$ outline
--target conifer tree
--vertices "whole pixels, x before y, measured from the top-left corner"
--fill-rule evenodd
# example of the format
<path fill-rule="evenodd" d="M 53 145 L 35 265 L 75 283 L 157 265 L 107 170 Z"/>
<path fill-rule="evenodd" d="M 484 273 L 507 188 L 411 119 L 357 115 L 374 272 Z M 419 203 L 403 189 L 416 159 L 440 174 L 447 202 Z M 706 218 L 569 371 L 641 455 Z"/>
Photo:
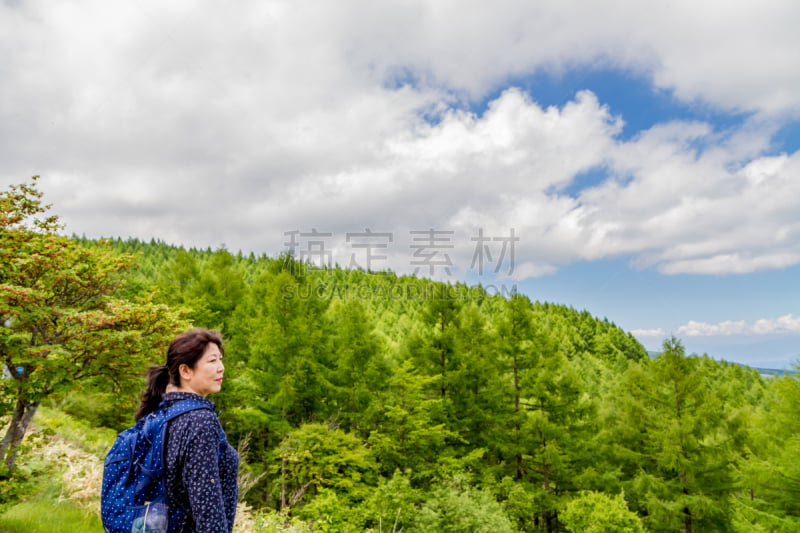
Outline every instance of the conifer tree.
<path fill-rule="evenodd" d="M 302 423 L 325 420 L 330 413 L 328 403 L 332 389 L 330 378 L 330 334 L 325 312 L 328 302 L 318 296 L 319 283 L 307 269 L 306 265 L 295 261 L 289 256 L 276 261 L 253 282 L 246 298 L 236 309 L 231 346 L 231 364 L 236 365 L 232 378 L 234 389 L 225 400 L 233 405 L 235 431 L 258 432 L 254 437 L 254 449 L 264 447 L 263 452 L 277 444 L 288 431 Z M 252 420 L 260 421 L 254 427 Z"/>
<path fill-rule="evenodd" d="M 336 389 L 332 400 L 336 405 L 335 415 L 341 426 L 356 432 L 364 426 L 369 407 L 376 391 L 384 390 L 389 377 L 389 369 L 384 358 L 383 348 L 380 338 L 376 335 L 371 320 L 360 300 L 336 301 L 329 309 L 331 325 L 332 373 L 331 381 Z"/>
<path fill-rule="evenodd" d="M 730 530 L 730 498 L 736 489 L 733 473 L 741 452 L 742 436 L 736 414 L 729 411 L 718 396 L 709 387 L 709 376 L 698 356 L 686 356 L 681 342 L 673 337 L 664 342 L 663 351 L 656 360 L 634 365 L 626 372 L 614 397 L 614 407 L 609 423 L 614 425 L 618 459 L 624 468 L 626 492 L 645 515 L 648 527 L 654 531 L 670 531 L 678 528 L 686 533 Z"/>

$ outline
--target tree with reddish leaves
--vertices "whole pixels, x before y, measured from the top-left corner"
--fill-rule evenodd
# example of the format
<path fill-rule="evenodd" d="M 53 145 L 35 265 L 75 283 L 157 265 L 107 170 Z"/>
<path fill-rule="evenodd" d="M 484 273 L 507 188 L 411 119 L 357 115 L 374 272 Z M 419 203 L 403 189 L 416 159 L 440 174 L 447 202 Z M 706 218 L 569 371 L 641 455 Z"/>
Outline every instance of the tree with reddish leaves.
<path fill-rule="evenodd" d="M 0 386 L 1 405 L 12 412 L 9 428 L 0 442 L 0 459 L 7 469 L 13 469 L 19 446 L 39 405 L 52 394 L 69 390 L 88 378 L 103 382 L 118 392 L 131 394 L 141 386 L 142 374 L 147 364 L 159 360 L 170 338 L 186 326 L 181 316 L 182 312 L 148 302 L 128 300 L 118 297 L 118 290 L 124 282 L 123 273 L 133 264 L 134 256 L 120 255 L 104 247 L 88 248 L 58 233 L 62 228 L 56 215 L 46 215 L 49 206 L 43 206 L 36 176 L 30 183 L 13 186 L 0 194 L 0 362 L 4 366 Z"/>

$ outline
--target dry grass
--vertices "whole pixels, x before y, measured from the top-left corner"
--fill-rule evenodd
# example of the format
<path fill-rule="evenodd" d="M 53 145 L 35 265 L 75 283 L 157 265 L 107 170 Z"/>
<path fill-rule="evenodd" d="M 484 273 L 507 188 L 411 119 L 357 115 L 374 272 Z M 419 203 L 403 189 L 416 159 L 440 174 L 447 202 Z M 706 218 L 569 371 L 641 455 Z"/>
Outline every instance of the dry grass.
<path fill-rule="evenodd" d="M 253 515 L 252 510 L 248 504 L 241 501 L 238 505 L 234 525 L 234 533 L 258 533 L 261 531 Z"/>
<path fill-rule="evenodd" d="M 88 513 L 95 513 L 99 518 L 100 499 L 103 471 L 103 460 L 92 454 L 84 451 L 74 444 L 57 436 L 47 436 L 33 430 L 31 436 L 32 452 L 39 454 L 44 461 L 63 469 L 61 476 L 62 488 L 58 501 L 67 501 L 82 508 Z M 240 503 L 237 510 L 234 533 L 259 533 L 260 529 L 252 516 L 253 512 L 247 504 Z"/>
<path fill-rule="evenodd" d="M 63 466 L 61 501 L 68 500 L 84 508 L 91 509 L 99 514 L 100 494 L 103 472 L 103 461 L 93 455 L 86 452 L 69 442 L 52 435 L 47 440 L 46 445 L 41 449 L 42 457 L 49 463 Z"/>
<path fill-rule="evenodd" d="M 42 408 L 25 438 L 26 456 L 45 466 L 52 477 L 41 481 L 44 493 L 50 493 L 31 510 L 33 523 L 41 523 L 43 512 L 74 526 L 74 518 L 64 517 L 55 510 L 63 504 L 66 509 L 74 509 L 83 515 L 82 523 L 85 531 L 92 531 L 99 526 L 100 504 L 103 470 L 103 458 L 114 434 L 102 434 L 57 410 Z M 234 533 L 307 533 L 313 530 L 311 526 L 280 512 L 254 510 L 246 503 L 240 502 L 237 509 Z M 244 495 L 261 480 L 264 474 L 255 474 L 245 468 L 239 472 L 240 497 Z M 240 444 L 239 451 L 242 461 L 246 461 L 248 441 L 246 437 Z M 29 531 L 31 525 L 26 522 L 21 528 L 13 531 Z M 67 530 L 72 532 L 71 526 L 67 524 Z"/>

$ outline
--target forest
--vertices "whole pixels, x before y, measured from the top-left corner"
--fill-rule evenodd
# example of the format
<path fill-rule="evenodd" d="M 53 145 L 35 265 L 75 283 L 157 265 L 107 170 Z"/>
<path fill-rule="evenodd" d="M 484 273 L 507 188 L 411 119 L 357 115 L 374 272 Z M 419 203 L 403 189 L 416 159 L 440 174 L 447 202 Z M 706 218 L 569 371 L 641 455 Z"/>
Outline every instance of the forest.
<path fill-rule="evenodd" d="M 794 374 L 763 377 L 757 370 L 686 352 L 679 338 L 667 338 L 655 357 L 610 320 L 558 303 L 536 301 L 536 295 L 492 294 L 479 286 L 445 283 L 391 273 L 339 268 L 316 268 L 287 254 L 257 255 L 218 249 L 197 249 L 132 239 L 97 240 L 65 236 L 56 216 L 46 214 L 35 180 L 0 193 L 0 357 L 6 367 L 0 390 L 0 413 L 8 423 L 0 447 L 0 494 L 6 494 L 27 430 L 39 406 L 51 405 L 96 427 L 119 431 L 131 425 L 148 364 L 161 364 L 169 337 L 191 326 L 220 329 L 225 342 L 225 386 L 213 397 L 229 439 L 242 453 L 241 497 L 257 516 L 278 516 L 295 531 L 490 532 L 800 532 L 800 384 Z"/>

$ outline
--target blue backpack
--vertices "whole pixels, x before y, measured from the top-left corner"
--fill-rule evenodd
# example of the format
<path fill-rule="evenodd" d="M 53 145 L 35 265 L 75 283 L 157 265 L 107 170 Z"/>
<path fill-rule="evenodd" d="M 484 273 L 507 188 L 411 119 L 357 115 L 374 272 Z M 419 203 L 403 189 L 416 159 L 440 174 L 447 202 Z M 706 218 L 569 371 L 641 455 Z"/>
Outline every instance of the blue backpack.
<path fill-rule="evenodd" d="M 101 499 L 101 511 L 103 527 L 106 533 L 167 533 L 182 525 L 185 518 L 185 511 L 178 509 L 170 509 L 167 502 L 164 458 L 165 436 L 168 421 L 189 411 L 202 408 L 210 409 L 209 405 L 189 399 L 176 402 L 168 406 L 163 404 L 153 412 L 142 418 L 132 427 L 121 432 L 105 458 Z"/>

